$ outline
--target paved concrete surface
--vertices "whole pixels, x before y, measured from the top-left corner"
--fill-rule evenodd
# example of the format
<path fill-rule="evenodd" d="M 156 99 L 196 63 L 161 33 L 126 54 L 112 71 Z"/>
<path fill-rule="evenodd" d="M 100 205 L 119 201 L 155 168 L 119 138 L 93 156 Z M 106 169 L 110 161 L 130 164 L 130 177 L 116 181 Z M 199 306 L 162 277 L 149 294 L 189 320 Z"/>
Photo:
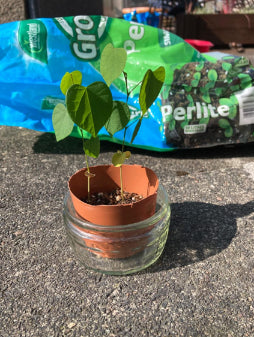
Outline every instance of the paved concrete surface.
<path fill-rule="evenodd" d="M 97 336 L 151 336 L 155 337 L 182 336 L 207 336 L 222 337 L 254 336 L 254 203 L 253 199 L 254 181 L 254 157 L 253 144 L 226 148 L 222 147 L 161 154 L 134 150 L 130 161 L 153 167 L 169 194 L 172 210 L 171 228 L 165 250 L 158 263 L 139 274 L 122 277 L 107 276 L 86 270 L 75 258 L 66 240 L 62 217 L 62 205 L 68 177 L 85 164 L 79 139 L 72 145 L 69 139 L 57 144 L 53 135 L 22 129 L 1 126 L 0 132 L 1 174 L 1 199 L 0 203 L 1 217 L 0 238 L 1 264 L 0 268 L 1 284 L 0 337 L 19 336 L 44 337 L 53 336 Z M 117 146 L 104 141 L 100 163 L 108 163 Z M 187 175 L 181 175 L 181 171 L 185 171 Z"/>
<path fill-rule="evenodd" d="M 0 0 L 0 24 L 9 22 L 14 21 L 23 20 L 25 16 L 24 15 L 24 9 L 23 0 L 9 0 L 11 1 Z"/>
<path fill-rule="evenodd" d="M 141 273 L 122 277 L 106 276 L 88 270 L 77 262 L 66 240 L 62 217 L 62 204 L 69 176 L 85 164 L 79 140 L 74 141 L 74 145 L 67 140 L 57 144 L 53 135 L 23 129 L 0 126 L 0 177 L 1 181 L 0 216 L 0 252 L 1 256 L 0 273 L 0 337 L 58 337 L 62 336 L 83 337 L 133 337 L 145 336 L 160 337 L 178 336 L 197 337 L 241 337 L 254 336 L 254 203 L 253 199 L 254 183 L 254 144 L 184 151 L 163 154 L 134 150 L 130 162 L 150 166 L 155 170 L 169 194 L 172 210 L 170 233 L 164 252 L 158 263 Z M 1 0 L 0 5 L 2 23 L 11 13 L 11 19 L 22 19 L 22 3 L 15 1 L 19 9 Z M 108 163 L 117 146 L 104 141 L 100 163 Z M 181 171 L 187 172 L 182 176 Z"/>

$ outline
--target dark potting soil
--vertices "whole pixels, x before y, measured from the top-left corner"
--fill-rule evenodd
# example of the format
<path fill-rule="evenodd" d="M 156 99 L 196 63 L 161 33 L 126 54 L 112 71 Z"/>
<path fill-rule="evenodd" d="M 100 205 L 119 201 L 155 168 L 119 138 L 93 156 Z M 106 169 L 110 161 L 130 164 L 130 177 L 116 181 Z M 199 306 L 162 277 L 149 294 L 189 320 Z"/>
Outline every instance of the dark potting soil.
<path fill-rule="evenodd" d="M 85 199 L 84 201 L 89 204 L 94 205 L 111 205 L 128 204 L 136 202 L 144 198 L 143 197 L 143 196 L 135 193 L 123 192 L 124 198 L 122 199 L 121 193 L 121 189 L 117 189 L 111 192 L 100 192 L 93 194 L 91 194 L 90 199 L 91 200 Z"/>

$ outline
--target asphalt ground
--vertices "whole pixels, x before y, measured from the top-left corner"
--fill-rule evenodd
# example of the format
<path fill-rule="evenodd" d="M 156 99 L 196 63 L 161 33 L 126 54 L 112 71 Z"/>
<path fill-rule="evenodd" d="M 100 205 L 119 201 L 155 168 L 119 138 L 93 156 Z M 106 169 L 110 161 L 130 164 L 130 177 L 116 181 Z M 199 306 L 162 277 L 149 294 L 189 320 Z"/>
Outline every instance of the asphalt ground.
<path fill-rule="evenodd" d="M 53 135 L 19 128 L 0 126 L 1 179 L 1 222 L 0 233 L 1 267 L 1 298 L 0 337 L 21 336 L 154 336 L 228 336 L 254 336 L 254 255 L 253 251 L 254 235 L 254 203 L 253 199 L 254 175 L 253 144 L 165 153 L 156 153 L 132 149 L 131 163 L 137 163 L 153 168 L 169 194 L 172 216 L 168 240 L 163 254 L 157 263 L 143 272 L 123 277 L 102 275 L 88 270 L 77 261 L 66 239 L 62 216 L 62 206 L 68 178 L 73 172 L 84 166 L 84 158 L 79 139 L 72 144 L 70 138 L 57 144 Z M 118 146 L 104 141 L 99 163 L 107 163 Z"/>
<path fill-rule="evenodd" d="M 142 272 L 127 276 L 109 276 L 89 271 L 77 261 L 66 239 L 62 216 L 62 206 L 69 176 L 84 165 L 84 157 L 79 140 L 68 139 L 57 144 L 53 135 L 20 128 L 0 126 L 0 187 L 0 252 L 1 256 L 0 273 L 0 337 L 58 337 L 62 336 L 83 337 L 137 337 L 141 336 L 162 337 L 180 336 L 195 337 L 237 337 L 254 336 L 254 203 L 253 199 L 254 181 L 254 152 L 253 143 L 233 146 L 159 153 L 133 149 L 130 162 L 145 165 L 154 169 L 169 195 L 172 213 L 169 235 L 163 255 L 156 264 Z M 5 11 L 4 1 L 0 0 L 1 20 L 3 13 L 12 14 L 11 18 L 22 19 L 22 5 L 16 1 L 17 6 L 6 5 L 10 10 Z M 104 141 L 99 163 L 107 163 L 118 146 Z"/>

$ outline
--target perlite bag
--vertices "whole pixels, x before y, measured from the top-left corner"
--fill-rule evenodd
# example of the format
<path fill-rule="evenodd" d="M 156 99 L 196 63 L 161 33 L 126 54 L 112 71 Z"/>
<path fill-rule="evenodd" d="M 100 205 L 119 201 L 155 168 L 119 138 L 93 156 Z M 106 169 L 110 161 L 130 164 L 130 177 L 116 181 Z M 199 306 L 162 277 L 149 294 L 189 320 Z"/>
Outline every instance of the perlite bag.
<path fill-rule="evenodd" d="M 160 151 L 167 151 L 177 148 L 188 148 L 254 141 L 254 90 L 253 85 L 254 69 L 245 58 L 226 56 L 219 59 L 201 54 L 179 37 L 167 31 L 133 22 L 101 16 L 78 16 L 52 19 L 35 19 L 9 23 L 0 25 L 0 69 L 1 73 L 0 86 L 0 125 L 19 126 L 45 132 L 53 132 L 52 119 L 52 112 L 56 104 L 65 100 L 60 90 L 60 81 L 66 71 L 80 70 L 83 74 L 83 85 L 87 85 L 97 80 L 102 80 L 99 69 L 101 51 L 110 42 L 116 47 L 124 47 L 128 53 L 127 64 L 125 70 L 131 87 L 135 87 L 148 69 L 155 69 L 159 66 L 164 66 L 166 70 L 166 79 L 160 95 L 144 117 L 140 130 L 132 146 Z M 135 126 L 135 118 L 140 116 L 137 87 L 132 94 L 128 102 L 132 115 L 132 124 L 126 136 L 126 143 L 130 143 L 132 133 Z M 124 77 L 115 80 L 112 86 L 114 100 L 126 100 Z M 120 143 L 123 137 L 123 131 L 119 131 L 111 139 L 104 127 L 100 132 L 100 138 Z M 72 135 L 80 137 L 75 127 Z"/>

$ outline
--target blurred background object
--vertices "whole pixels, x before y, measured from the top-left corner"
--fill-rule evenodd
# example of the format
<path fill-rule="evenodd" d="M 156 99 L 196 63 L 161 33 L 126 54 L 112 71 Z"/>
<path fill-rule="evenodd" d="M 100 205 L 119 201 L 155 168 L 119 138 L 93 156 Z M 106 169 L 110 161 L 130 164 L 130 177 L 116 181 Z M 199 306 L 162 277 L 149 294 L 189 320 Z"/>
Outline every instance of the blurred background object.
<path fill-rule="evenodd" d="M 92 15 L 103 15 L 103 0 L 90 1 L 78 0 L 60 0 L 62 1 L 56 0 L 24 0 L 25 10 L 25 14 L 26 18 L 50 17 L 65 16 L 71 16 L 83 14 Z"/>

